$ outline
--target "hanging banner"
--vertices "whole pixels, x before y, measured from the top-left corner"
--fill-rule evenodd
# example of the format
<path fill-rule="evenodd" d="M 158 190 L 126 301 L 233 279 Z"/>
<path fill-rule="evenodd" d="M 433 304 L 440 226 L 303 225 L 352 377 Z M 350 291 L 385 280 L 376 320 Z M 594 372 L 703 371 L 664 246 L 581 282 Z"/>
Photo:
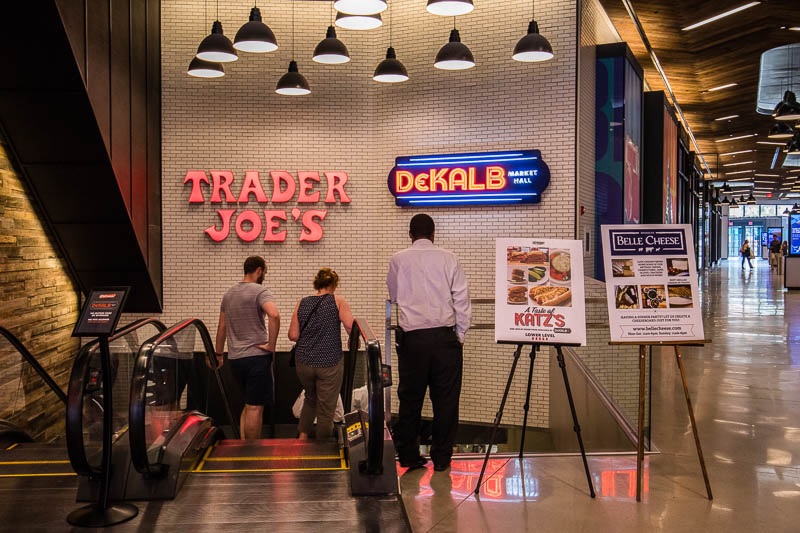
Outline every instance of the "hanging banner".
<path fill-rule="evenodd" d="M 567 240 L 513 238 L 501 238 L 496 240 L 495 329 L 495 342 L 586 345 L 586 338 L 582 241 Z"/>
<path fill-rule="evenodd" d="M 493 205 L 504 204 L 539 203 L 541 199 L 541 194 L 548 186 L 550 179 L 549 168 L 542 159 L 539 149 L 512 151 L 410 156 L 398 157 L 388 177 L 388 187 L 398 206 L 418 205 L 423 206 Z"/>
<path fill-rule="evenodd" d="M 687 224 L 671 225 L 601 225 L 611 341 L 617 341 L 650 343 L 676 341 L 705 340 L 701 313 L 691 226 Z"/>

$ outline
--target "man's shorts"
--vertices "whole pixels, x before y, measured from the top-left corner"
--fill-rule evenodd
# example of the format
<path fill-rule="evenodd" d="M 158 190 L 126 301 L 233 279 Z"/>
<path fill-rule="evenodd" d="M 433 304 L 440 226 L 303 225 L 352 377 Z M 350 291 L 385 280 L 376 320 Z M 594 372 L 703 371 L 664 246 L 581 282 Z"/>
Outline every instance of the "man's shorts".
<path fill-rule="evenodd" d="M 231 373 L 243 394 L 245 403 L 249 405 L 274 405 L 274 382 L 272 370 L 273 353 L 264 355 L 250 356 L 229 360 Z"/>

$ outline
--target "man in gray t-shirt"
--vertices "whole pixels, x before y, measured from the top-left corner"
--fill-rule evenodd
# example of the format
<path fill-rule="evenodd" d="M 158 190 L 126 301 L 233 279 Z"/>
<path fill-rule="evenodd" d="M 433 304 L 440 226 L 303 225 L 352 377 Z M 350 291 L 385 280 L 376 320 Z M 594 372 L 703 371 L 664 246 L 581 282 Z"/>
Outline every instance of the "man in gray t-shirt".
<path fill-rule="evenodd" d="M 266 271 L 266 262 L 262 256 L 251 256 L 244 261 L 244 279 L 225 293 L 221 302 L 215 349 L 219 367 L 224 363 L 223 350 L 227 339 L 228 345 L 228 356 L 231 372 L 241 388 L 245 402 L 240 418 L 241 435 L 243 440 L 260 438 L 264 405 L 274 403 L 274 380 L 272 372 L 273 357 L 280 325 L 280 315 L 271 292 L 262 285 Z M 266 317 L 268 326 L 264 326 Z"/>

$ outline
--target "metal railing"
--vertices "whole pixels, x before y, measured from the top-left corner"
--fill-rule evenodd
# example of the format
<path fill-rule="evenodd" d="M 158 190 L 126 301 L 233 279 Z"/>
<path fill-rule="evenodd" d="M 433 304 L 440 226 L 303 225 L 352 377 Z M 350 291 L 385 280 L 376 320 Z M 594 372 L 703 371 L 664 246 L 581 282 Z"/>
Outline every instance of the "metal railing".
<path fill-rule="evenodd" d="M 25 360 L 37 373 L 48 386 L 58 397 L 65 405 L 67 401 L 67 397 L 63 390 L 56 383 L 49 374 L 39 363 L 36 359 L 19 340 L 19 339 L 4 327 L 0 327 L 0 335 L 6 338 L 9 342 L 20 354 Z"/>

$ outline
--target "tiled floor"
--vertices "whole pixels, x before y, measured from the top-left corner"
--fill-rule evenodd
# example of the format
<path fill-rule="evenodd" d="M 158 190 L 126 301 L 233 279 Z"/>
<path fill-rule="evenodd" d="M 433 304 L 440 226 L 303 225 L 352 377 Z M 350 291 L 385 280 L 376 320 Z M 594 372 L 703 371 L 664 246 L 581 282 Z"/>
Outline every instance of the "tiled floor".
<path fill-rule="evenodd" d="M 405 473 L 401 477 L 402 496 L 414 531 L 509 532 L 644 532 L 648 531 L 713 532 L 800 532 L 800 292 L 782 290 L 782 278 L 771 272 L 766 261 L 756 261 L 754 270 L 742 270 L 738 261 L 723 262 L 701 279 L 706 335 L 714 341 L 704 348 L 682 349 L 701 441 L 715 499 L 707 500 L 680 379 L 671 349 L 665 348 L 653 365 L 653 441 L 660 453 L 646 457 L 644 501 L 635 502 L 635 456 L 591 456 L 589 462 L 597 492 L 597 498 L 590 499 L 580 456 L 491 460 L 479 497 L 472 494 L 483 460 L 456 461 L 448 475 L 428 468 Z"/>

